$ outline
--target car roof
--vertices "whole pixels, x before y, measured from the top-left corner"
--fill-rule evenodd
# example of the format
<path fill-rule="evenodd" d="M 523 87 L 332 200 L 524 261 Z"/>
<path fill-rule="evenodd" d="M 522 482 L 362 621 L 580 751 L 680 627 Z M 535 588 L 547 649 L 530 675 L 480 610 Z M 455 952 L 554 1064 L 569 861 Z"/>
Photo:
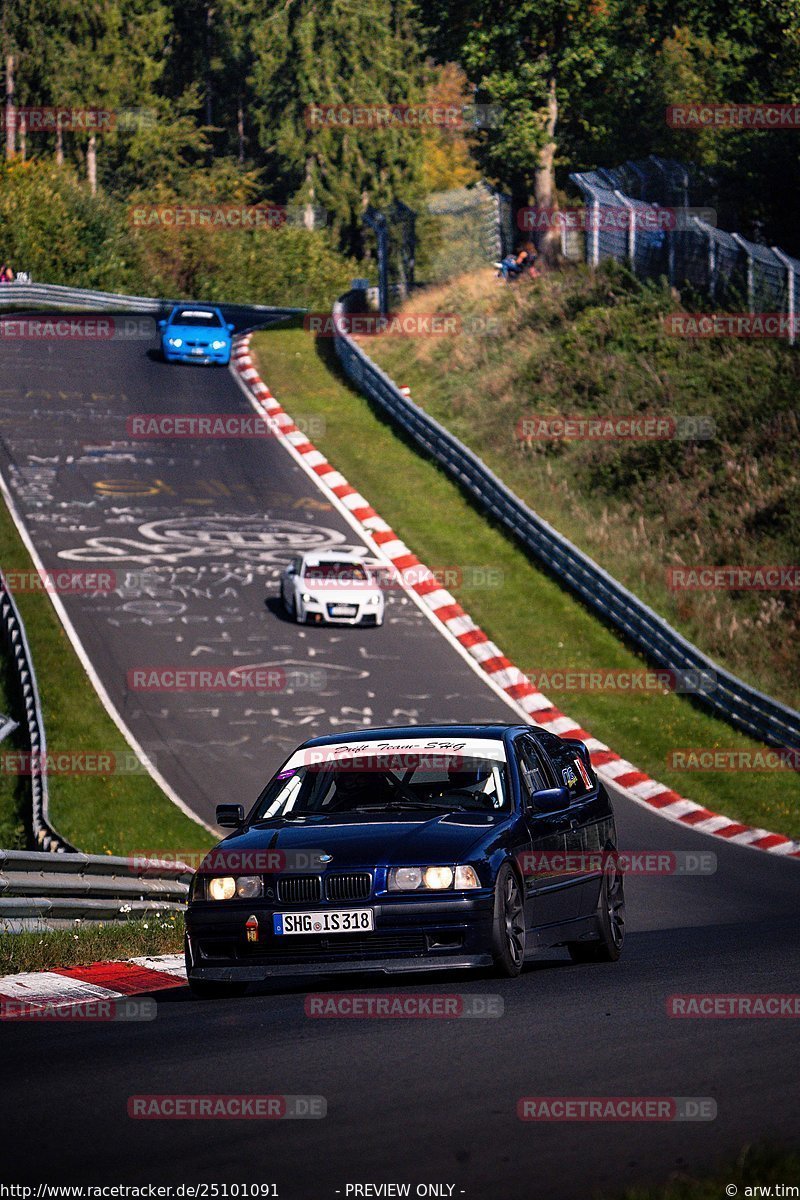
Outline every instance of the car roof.
<path fill-rule="evenodd" d="M 405 726 L 371 727 L 322 736 L 306 741 L 303 746 L 322 746 L 351 741 L 361 742 L 386 740 L 390 738 L 463 738 L 502 739 L 508 735 L 526 731 L 533 732 L 530 726 L 519 723 L 481 723 L 455 724 L 424 724 Z"/>

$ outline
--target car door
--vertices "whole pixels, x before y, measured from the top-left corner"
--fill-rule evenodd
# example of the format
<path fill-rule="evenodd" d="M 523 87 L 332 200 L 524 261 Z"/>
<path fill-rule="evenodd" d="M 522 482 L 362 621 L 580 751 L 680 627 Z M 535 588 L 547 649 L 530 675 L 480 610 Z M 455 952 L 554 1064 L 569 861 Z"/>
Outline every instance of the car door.
<path fill-rule="evenodd" d="M 558 783 L 567 787 L 570 793 L 569 826 L 567 833 L 567 849 L 577 868 L 576 886 L 579 899 L 579 915 L 591 915 L 597 906 L 601 876 L 602 851 L 615 841 L 613 815 L 609 800 L 593 769 L 586 747 L 578 740 L 560 738 L 544 731 L 536 733 L 536 740 L 547 756 Z"/>
<path fill-rule="evenodd" d="M 515 744 L 527 830 L 530 836 L 530 853 L 524 856 L 523 872 L 527 899 L 530 903 L 532 927 L 540 927 L 572 920 L 580 914 L 579 889 L 566 861 L 572 814 L 568 803 L 562 811 L 548 812 L 536 808 L 535 793 L 562 786 L 561 780 L 556 777 L 548 756 L 543 753 L 532 736 L 525 734 L 516 739 Z"/>

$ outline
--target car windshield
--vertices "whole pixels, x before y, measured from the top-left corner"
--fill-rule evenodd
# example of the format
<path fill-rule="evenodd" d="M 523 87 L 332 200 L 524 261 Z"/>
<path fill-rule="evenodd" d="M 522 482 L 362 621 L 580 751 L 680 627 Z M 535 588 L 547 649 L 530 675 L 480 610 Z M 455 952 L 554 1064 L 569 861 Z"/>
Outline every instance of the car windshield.
<path fill-rule="evenodd" d="M 466 753 L 438 754 L 434 751 L 404 750 L 380 754 L 373 751 L 334 761 L 296 763 L 297 755 L 275 776 L 260 797 L 251 820 L 302 819 L 338 814 L 357 814 L 363 819 L 382 819 L 387 812 L 497 812 L 510 810 L 505 762 L 502 756 L 484 757 Z"/>
<path fill-rule="evenodd" d="M 175 325 L 194 327 L 221 328 L 223 323 L 217 314 L 211 311 L 203 310 L 179 310 L 172 318 L 171 323 Z"/>
<path fill-rule="evenodd" d="M 312 582 L 338 583 L 369 582 L 369 576 L 365 568 L 359 563 L 327 561 L 306 566 L 304 574 L 305 580 Z"/>

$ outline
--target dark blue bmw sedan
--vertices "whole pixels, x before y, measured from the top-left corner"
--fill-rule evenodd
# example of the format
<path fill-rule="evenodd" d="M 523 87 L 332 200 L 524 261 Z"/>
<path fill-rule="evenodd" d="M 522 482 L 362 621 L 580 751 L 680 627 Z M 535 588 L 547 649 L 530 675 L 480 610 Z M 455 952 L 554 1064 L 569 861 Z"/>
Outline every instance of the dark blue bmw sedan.
<path fill-rule="evenodd" d="M 594 773 L 586 746 L 527 725 L 394 726 L 308 740 L 288 758 L 247 814 L 238 803 L 217 806 L 217 824 L 234 830 L 205 858 L 193 880 L 186 918 L 186 967 L 192 992 L 205 997 L 241 994 L 250 982 L 277 976 L 309 976 L 370 971 L 394 974 L 428 969 L 492 967 L 504 976 L 516 976 L 537 950 L 564 945 L 575 961 L 615 961 L 624 940 L 624 896 L 613 811 L 608 795 Z"/>

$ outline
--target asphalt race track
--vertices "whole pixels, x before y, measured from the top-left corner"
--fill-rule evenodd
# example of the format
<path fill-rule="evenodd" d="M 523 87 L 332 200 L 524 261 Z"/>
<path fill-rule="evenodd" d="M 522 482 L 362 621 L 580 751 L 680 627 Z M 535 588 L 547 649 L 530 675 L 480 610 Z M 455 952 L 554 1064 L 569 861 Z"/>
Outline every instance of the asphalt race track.
<path fill-rule="evenodd" d="M 114 588 L 91 594 L 62 594 L 63 603 L 107 690 L 132 732 L 183 800 L 206 821 L 213 821 L 215 804 L 226 799 L 251 801 L 299 740 L 338 728 L 438 720 L 505 720 L 511 710 L 447 644 L 422 611 L 400 590 L 389 589 L 385 625 L 379 629 L 299 627 L 285 618 L 277 601 L 279 572 L 297 550 L 364 543 L 274 438 L 144 440 L 129 435 L 127 419 L 138 414 L 255 414 L 229 372 L 222 369 L 163 364 L 154 353 L 155 339 L 139 338 L 53 344 L 20 341 L 4 346 L 4 381 L 0 394 L 0 467 L 47 570 L 113 573 Z M 278 686 L 268 693 L 137 691 L 128 673 L 141 668 L 221 668 L 274 667 Z"/>
<path fill-rule="evenodd" d="M 713 1165 L 758 1138 L 790 1139 L 800 1126 L 795 1022 L 780 1019 L 682 1020 L 666 1016 L 670 994 L 793 992 L 799 981 L 799 864 L 702 836 L 620 798 L 617 811 L 623 849 L 703 850 L 717 855 L 715 874 L 628 879 L 628 941 L 619 964 L 575 967 L 561 954 L 547 955 L 515 981 L 456 975 L 264 985 L 237 1002 L 193 1002 L 184 988 L 159 997 L 157 1020 L 145 1023 L 4 1025 L 2 1036 L 4 1178 L 15 1183 L 277 1183 L 281 1200 L 344 1196 L 349 1183 L 444 1184 L 439 1194 L 495 1200 L 571 1200 Z M 46 565 L 112 566 L 119 573 L 153 572 L 163 584 L 133 595 L 64 598 L 103 680 L 134 731 L 184 798 L 207 818 L 218 798 L 251 793 L 282 754 L 306 734 L 362 722 L 500 718 L 508 711 L 416 609 L 393 594 L 383 630 L 298 630 L 265 604 L 294 533 L 353 543 L 353 535 L 281 448 L 269 442 L 139 443 L 125 435 L 127 414 L 164 411 L 246 412 L 246 401 L 226 372 L 163 367 L 139 344 L 7 348 L 0 409 L 3 468 Z M 131 665 L 200 662 L 228 665 L 236 661 L 325 666 L 326 694 L 207 698 L 129 693 L 125 682 Z M 304 1015 L 305 994 L 324 991 L 479 993 L 502 996 L 505 1013 L 496 1019 L 318 1020 Z M 323 1120 L 145 1121 L 127 1117 L 128 1096 L 163 1094 L 309 1094 L 326 1098 Z M 714 1122 L 534 1123 L 517 1119 L 517 1101 L 524 1096 L 713 1097 L 718 1107 Z"/>

